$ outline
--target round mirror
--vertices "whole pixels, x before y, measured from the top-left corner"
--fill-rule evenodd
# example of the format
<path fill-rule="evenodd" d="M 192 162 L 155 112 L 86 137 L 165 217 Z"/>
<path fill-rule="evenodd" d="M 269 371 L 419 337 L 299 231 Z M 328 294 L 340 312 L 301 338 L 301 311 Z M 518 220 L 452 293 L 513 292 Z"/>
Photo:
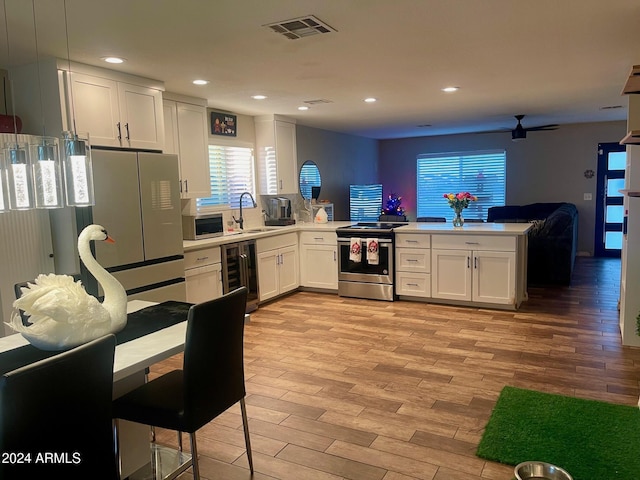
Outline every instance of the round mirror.
<path fill-rule="evenodd" d="M 302 197 L 307 200 L 314 198 L 316 200 L 319 196 L 321 184 L 321 178 L 319 170 L 315 162 L 308 160 L 305 161 L 300 170 L 299 181 L 299 187 Z"/>

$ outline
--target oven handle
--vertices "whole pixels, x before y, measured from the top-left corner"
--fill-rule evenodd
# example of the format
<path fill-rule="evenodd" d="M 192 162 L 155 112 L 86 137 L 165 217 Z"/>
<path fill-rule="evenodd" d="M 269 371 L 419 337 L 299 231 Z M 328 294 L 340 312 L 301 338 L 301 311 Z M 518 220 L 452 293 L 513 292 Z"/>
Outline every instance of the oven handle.
<path fill-rule="evenodd" d="M 382 245 L 383 244 L 392 244 L 394 240 L 388 239 L 378 239 L 378 243 Z M 350 238 L 344 238 L 338 237 L 337 239 L 338 243 L 343 243 L 350 244 L 351 242 Z M 361 242 L 365 243 L 368 237 L 362 237 Z M 372 238 L 376 238 L 374 237 L 369 237 Z"/>

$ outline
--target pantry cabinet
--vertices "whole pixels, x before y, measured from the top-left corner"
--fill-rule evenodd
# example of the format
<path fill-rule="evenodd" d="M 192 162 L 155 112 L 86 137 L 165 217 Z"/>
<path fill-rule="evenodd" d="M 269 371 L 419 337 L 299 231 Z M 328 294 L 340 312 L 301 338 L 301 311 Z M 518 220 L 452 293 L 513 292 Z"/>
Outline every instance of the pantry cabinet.
<path fill-rule="evenodd" d="M 300 268 L 301 274 L 300 283 L 302 287 L 333 290 L 338 290 L 338 283 L 337 246 L 337 236 L 335 232 L 324 231 L 322 232 L 300 232 Z"/>
<path fill-rule="evenodd" d="M 258 167 L 260 194 L 267 195 L 294 194 L 298 193 L 298 177 L 296 139 L 296 126 L 294 120 L 276 115 L 267 115 L 254 118 Z"/>
<path fill-rule="evenodd" d="M 208 130 L 206 100 L 194 99 L 193 103 L 166 99 L 170 95 L 166 94 L 163 102 L 165 137 L 164 153 L 173 153 L 178 155 L 180 167 L 180 189 L 182 198 L 205 198 L 211 196 L 208 151 Z"/>
<path fill-rule="evenodd" d="M 259 300 L 262 302 L 296 289 L 299 285 L 298 250 L 297 233 L 291 233 L 285 235 L 258 239 L 256 243 L 259 293 Z"/>
<path fill-rule="evenodd" d="M 516 302 L 516 238 L 507 236 L 469 235 L 462 236 L 450 235 L 432 235 L 432 298 L 512 305 Z"/>

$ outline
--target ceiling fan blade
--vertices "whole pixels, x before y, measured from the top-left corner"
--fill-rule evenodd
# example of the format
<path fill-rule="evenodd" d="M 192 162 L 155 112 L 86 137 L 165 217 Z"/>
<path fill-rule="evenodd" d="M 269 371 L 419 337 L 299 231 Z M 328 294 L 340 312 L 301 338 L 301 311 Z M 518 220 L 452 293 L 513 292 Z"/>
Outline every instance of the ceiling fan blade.
<path fill-rule="evenodd" d="M 511 131 L 511 129 L 505 127 L 505 128 L 500 129 L 496 130 L 478 131 L 472 133 L 480 134 L 499 133 L 507 133 Z"/>
<path fill-rule="evenodd" d="M 549 125 L 544 125 L 533 127 L 525 127 L 525 130 L 530 131 L 539 131 L 550 130 L 554 130 L 558 129 L 559 125 L 555 124 L 547 124 Z"/>

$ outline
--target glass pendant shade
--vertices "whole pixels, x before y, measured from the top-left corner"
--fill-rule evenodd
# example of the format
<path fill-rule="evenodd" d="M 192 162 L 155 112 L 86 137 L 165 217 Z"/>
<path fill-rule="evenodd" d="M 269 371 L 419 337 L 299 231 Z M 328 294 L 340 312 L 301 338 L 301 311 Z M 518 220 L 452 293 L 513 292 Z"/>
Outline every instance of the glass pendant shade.
<path fill-rule="evenodd" d="M 6 212 L 8 209 L 7 188 L 6 177 L 6 165 L 4 151 L 0 151 L 0 213 Z"/>
<path fill-rule="evenodd" d="M 30 154 L 35 197 L 35 207 L 44 209 L 55 208 L 62 208 L 64 204 L 62 181 L 62 172 L 57 139 L 46 137 L 40 137 L 40 143 L 30 145 Z"/>
<path fill-rule="evenodd" d="M 8 186 L 9 206 L 11 210 L 24 210 L 33 208 L 34 204 L 33 193 L 32 177 L 27 145 L 17 144 L 9 144 L 5 149 L 5 156 L 7 167 L 7 178 Z"/>
<path fill-rule="evenodd" d="M 67 205 L 77 207 L 90 206 L 95 204 L 93 180 L 91 156 L 91 152 L 88 139 L 80 139 L 77 134 L 71 132 L 65 132 L 64 149 L 65 147 L 64 167 L 64 171 L 66 198 Z"/>

